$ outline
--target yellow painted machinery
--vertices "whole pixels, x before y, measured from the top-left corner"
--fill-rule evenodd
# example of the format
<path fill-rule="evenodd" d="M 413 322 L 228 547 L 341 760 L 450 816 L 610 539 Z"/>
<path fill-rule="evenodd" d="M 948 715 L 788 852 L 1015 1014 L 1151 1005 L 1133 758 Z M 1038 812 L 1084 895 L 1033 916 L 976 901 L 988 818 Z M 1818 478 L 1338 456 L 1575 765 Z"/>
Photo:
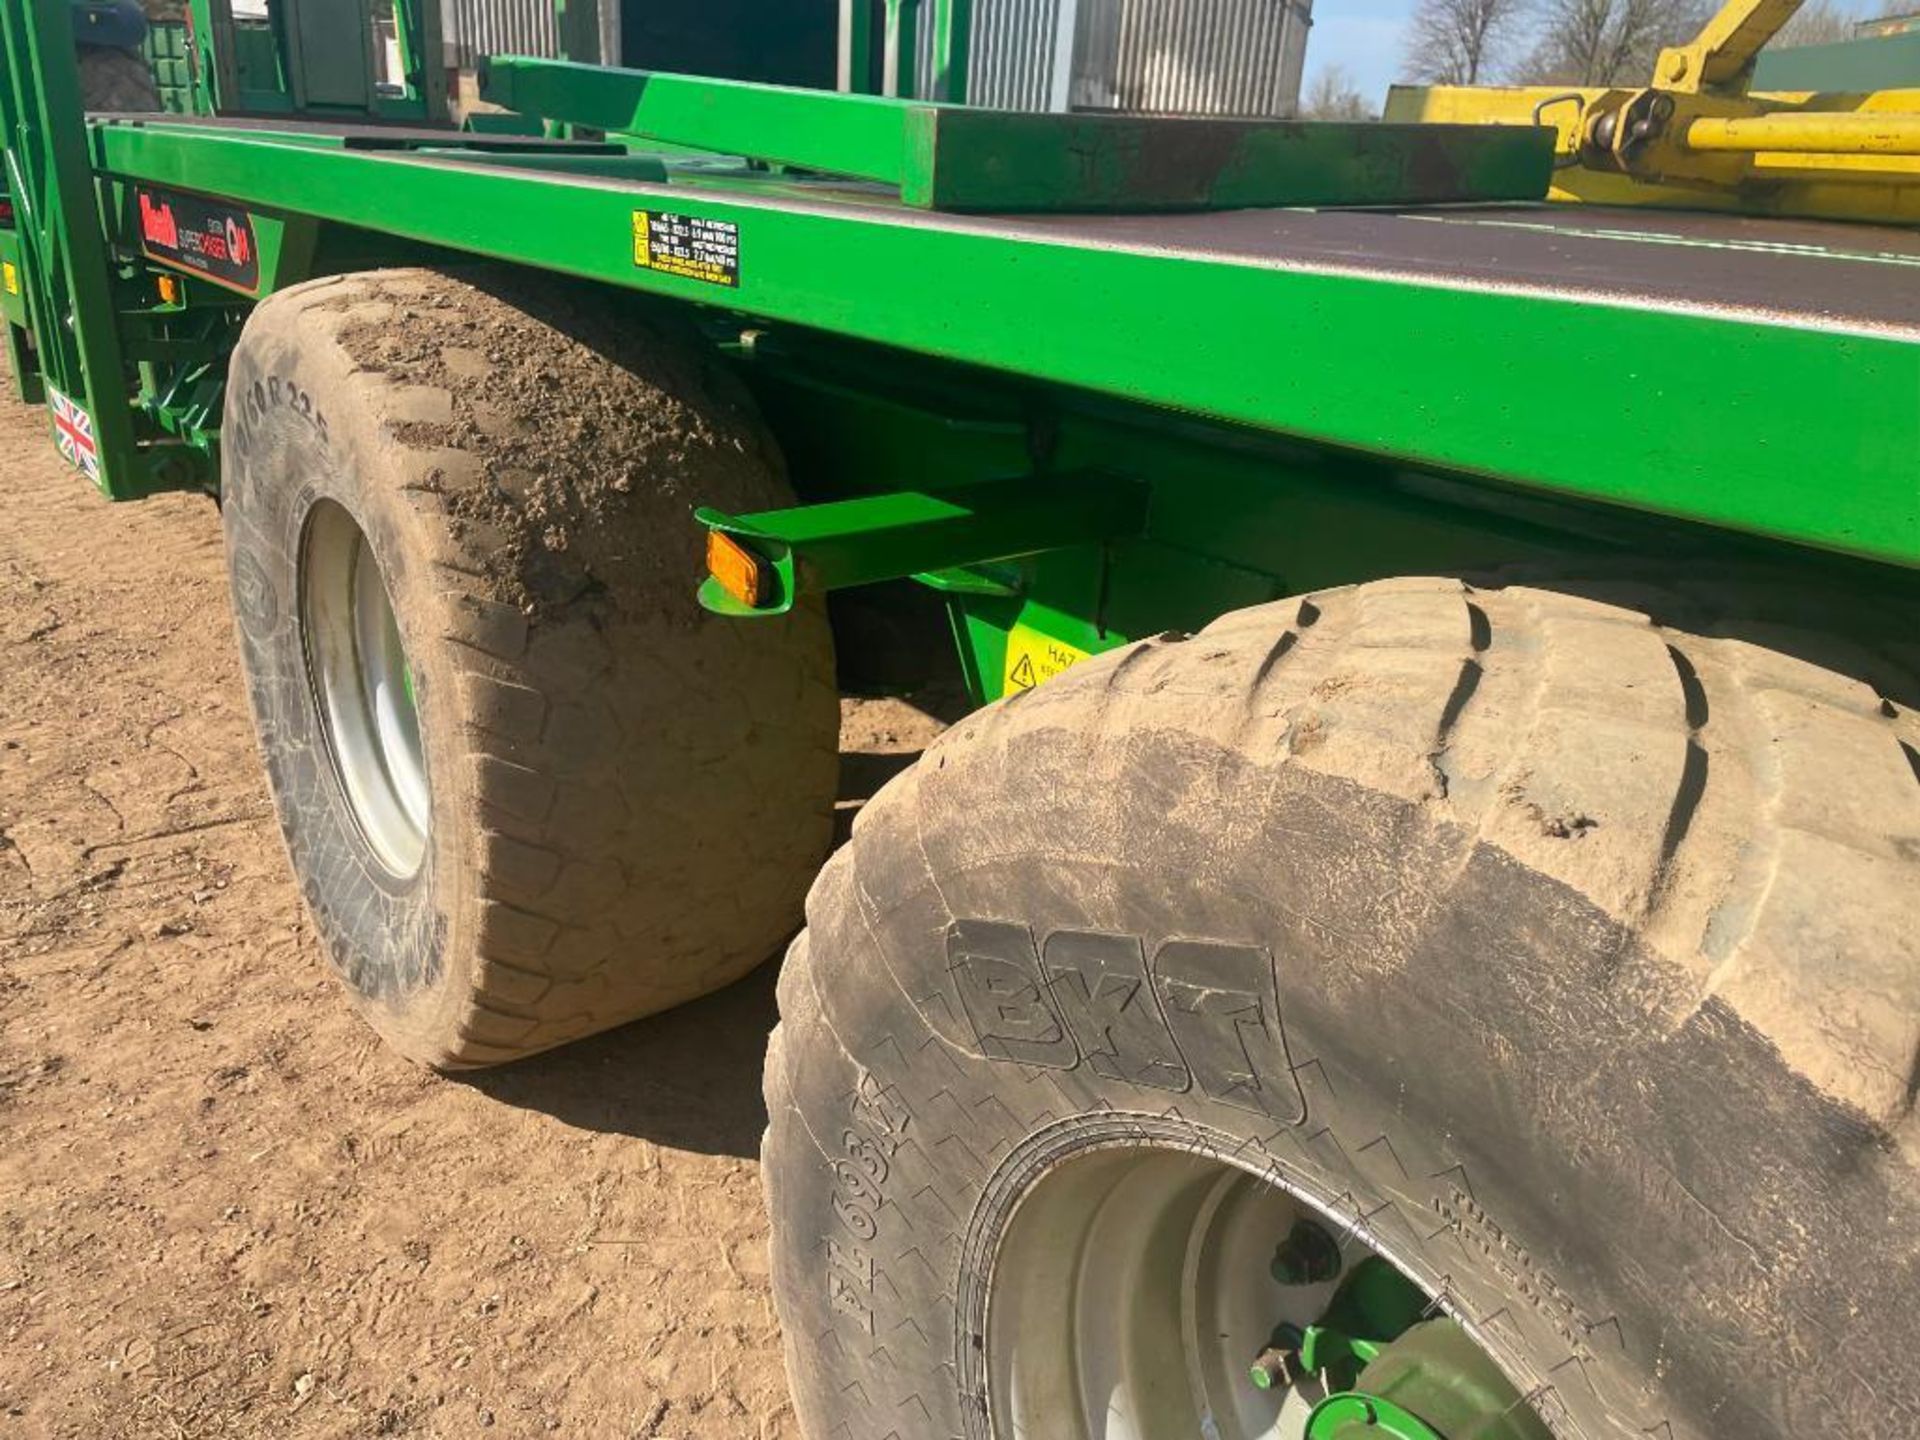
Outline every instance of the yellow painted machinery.
<path fill-rule="evenodd" d="M 1729 0 L 1691 42 L 1661 52 L 1651 86 L 1643 87 L 1393 87 L 1386 109 L 1386 120 L 1550 124 L 1559 134 L 1553 199 L 1588 203 L 1658 205 L 1838 219 L 1920 223 L 1920 88 L 1847 93 L 1757 92 L 1750 89 L 1756 57 L 1799 7 L 1800 0 Z"/>

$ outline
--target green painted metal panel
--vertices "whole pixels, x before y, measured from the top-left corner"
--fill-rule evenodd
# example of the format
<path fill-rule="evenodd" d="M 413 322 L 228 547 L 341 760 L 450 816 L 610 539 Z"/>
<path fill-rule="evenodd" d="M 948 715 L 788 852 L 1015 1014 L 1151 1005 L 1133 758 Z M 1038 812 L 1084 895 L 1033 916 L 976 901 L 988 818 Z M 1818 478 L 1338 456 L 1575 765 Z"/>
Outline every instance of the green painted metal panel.
<path fill-rule="evenodd" d="M 916 63 L 920 48 L 921 0 L 884 0 L 883 46 L 881 88 L 885 95 L 910 99 L 916 95 L 918 77 Z"/>
<path fill-rule="evenodd" d="M 374 110 L 373 43 L 371 12 L 366 0 L 283 0 L 281 22 L 297 83 L 294 102 L 299 109 L 329 108 L 370 113 Z"/>
<path fill-rule="evenodd" d="M 487 98 L 508 108 L 579 125 L 896 185 L 907 205 L 953 211 L 1142 211 L 1308 204 L 1365 204 L 1544 198 L 1551 175 L 1554 132 L 1542 127 L 1356 124 L 1005 112 L 507 57 L 491 60 L 482 83 Z"/>
<path fill-rule="evenodd" d="M 136 447 L 116 317 L 116 277 L 104 235 L 97 180 L 89 167 L 70 14 L 63 0 L 0 0 L 0 33 L 6 74 L 0 84 L 0 135 L 5 136 L 6 193 L 14 203 L 19 280 L 36 324 L 33 386 L 44 383 L 61 449 L 104 493 L 117 498 L 147 493 L 154 478 Z M 11 356 L 24 375 L 27 357 L 18 331 L 9 330 Z"/>
<path fill-rule="evenodd" d="M 902 178 L 904 159 L 901 113 L 898 103 L 876 97 L 830 94 L 795 88 L 601 68 L 522 57 L 490 57 L 481 71 L 482 94 L 490 101 L 513 110 L 611 132 L 633 134 L 722 153 L 744 155 L 897 184 Z"/>
<path fill-rule="evenodd" d="M 1686 312 L 1122 247 L 1091 248 L 888 209 L 704 193 L 692 185 L 644 186 L 522 175 L 443 162 L 284 146 L 176 127 L 110 125 L 95 131 L 96 161 L 105 169 L 699 302 L 1343 447 L 1920 566 L 1920 344 L 1894 334 L 1797 327 L 1754 313 Z M 736 227 L 738 284 L 727 287 L 633 265 L 632 212 L 644 208 Z"/>
<path fill-rule="evenodd" d="M 961 483 L 936 491 L 903 490 L 737 517 L 702 508 L 695 517 L 708 528 L 727 535 L 765 562 L 761 571 L 774 585 L 756 608 L 743 605 L 710 580 L 700 593 L 703 605 L 724 613 L 785 613 L 802 595 L 928 572 L 946 572 L 1040 552 L 1139 535 L 1145 523 L 1149 492 L 1139 481 L 1089 474 L 1028 476 Z M 982 576 L 947 573 L 934 576 L 935 588 L 992 593 L 1004 589 Z"/>
<path fill-rule="evenodd" d="M 1920 29 L 1904 33 L 1821 45 L 1764 50 L 1757 61 L 1751 88 L 1764 91 L 1860 92 L 1883 89 L 1920 88 Z"/>
<path fill-rule="evenodd" d="M 270 19 L 233 14 L 231 0 L 187 0 L 181 60 L 191 51 L 190 90 L 184 97 L 162 90 L 165 109 L 212 115 L 238 114 L 432 121 L 445 117 L 446 97 L 438 5 L 417 0 L 394 0 L 392 7 L 403 73 L 397 94 L 377 87 L 373 11 L 368 0 L 281 0 Z M 170 63 L 174 45 L 166 45 Z"/>
<path fill-rule="evenodd" d="M 932 0 L 933 57 L 932 100 L 957 104 L 966 102 L 970 58 L 969 53 L 972 25 L 972 0 Z"/>
<path fill-rule="evenodd" d="M 164 109 L 172 113 L 189 114 L 194 110 L 193 70 L 188 55 L 188 38 L 185 21 L 150 21 L 143 48 Z"/>
<path fill-rule="evenodd" d="M 1325 450 L 1069 391 L 1034 392 L 981 374 L 932 364 L 900 365 L 896 356 L 785 330 L 745 348 L 743 372 L 784 448 L 799 492 L 810 501 L 890 483 L 940 491 L 1044 461 L 1051 468 L 1027 483 L 1078 473 L 1125 474 L 1152 491 L 1147 528 L 1138 536 L 1056 549 L 991 568 L 997 591 L 950 596 L 974 695 L 984 701 L 1021 682 L 1021 656 L 1036 655 L 1035 636 L 1070 653 L 1094 653 L 1168 628 L 1196 631 L 1221 613 L 1301 592 L 1394 574 L 1472 574 L 1540 564 L 1583 573 L 1619 560 L 1697 556 L 1705 545 L 1724 564 L 1744 543 L 1724 532 L 1696 530 L 1622 508 L 1594 506 L 1410 471 L 1371 457 Z M 1803 573 L 1851 563 L 1803 553 Z M 906 573 L 919 558 L 897 550 L 887 573 Z M 1874 584 L 1883 588 L 1900 573 L 1876 570 Z"/>
<path fill-rule="evenodd" d="M 0 315 L 13 325 L 25 328 L 31 324 L 24 286 L 21 281 L 19 237 L 12 229 L 0 229 Z"/>
<path fill-rule="evenodd" d="M 1544 199 L 1553 165 L 1553 132 L 1540 127 L 1264 121 L 954 110 L 922 106 L 907 111 L 909 160 L 901 197 L 910 205 L 956 212 L 1119 211 L 1199 210 L 1289 205 L 1350 205 Z"/>

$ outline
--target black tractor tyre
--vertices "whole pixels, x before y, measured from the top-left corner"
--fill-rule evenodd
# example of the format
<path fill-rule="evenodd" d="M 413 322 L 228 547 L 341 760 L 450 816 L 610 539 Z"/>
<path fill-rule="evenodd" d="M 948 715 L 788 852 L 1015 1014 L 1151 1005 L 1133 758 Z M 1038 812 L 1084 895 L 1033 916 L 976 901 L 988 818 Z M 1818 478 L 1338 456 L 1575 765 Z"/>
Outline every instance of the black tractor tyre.
<path fill-rule="evenodd" d="M 113 47 L 79 46 L 77 53 L 83 108 L 92 113 L 148 113 L 161 111 L 162 106 L 154 78 L 144 57 L 137 52 Z"/>
<path fill-rule="evenodd" d="M 718 989 L 773 954 L 799 923 L 801 901 L 829 842 L 837 771 L 837 706 L 830 636 L 820 606 L 764 623 L 716 620 L 693 599 L 702 568 L 696 502 L 747 512 L 793 503 L 777 453 L 745 394 L 715 353 L 673 319 L 588 290 L 499 271 L 390 270 L 323 279 L 277 293 L 255 309 L 232 358 L 225 411 L 222 500 L 238 638 L 259 735 L 290 860 L 329 958 L 374 1029 L 409 1057 L 444 1068 L 500 1063 Z M 373 563 L 404 656 L 418 742 L 407 753 L 366 745 L 344 718 L 379 679 L 357 684 L 352 663 L 381 649 L 380 632 L 332 625 L 346 603 L 329 575 L 350 562 L 349 586 Z M 409 765 L 428 797 L 409 828 L 390 784 Z"/>
<path fill-rule="evenodd" d="M 1920 736 L 1917 717 L 1856 680 L 1748 642 L 1663 629 L 1638 611 L 1544 590 L 1409 578 L 1280 602 L 1109 653 L 959 723 L 872 803 L 816 885 L 782 976 L 764 1146 L 778 1307 L 801 1427 L 810 1440 L 983 1439 L 996 1241 L 1033 1180 L 1100 1149 L 1159 1146 L 1220 1159 L 1310 1200 L 1400 1266 L 1471 1328 L 1560 1440 L 1787 1440 L 1920 1434 Z"/>

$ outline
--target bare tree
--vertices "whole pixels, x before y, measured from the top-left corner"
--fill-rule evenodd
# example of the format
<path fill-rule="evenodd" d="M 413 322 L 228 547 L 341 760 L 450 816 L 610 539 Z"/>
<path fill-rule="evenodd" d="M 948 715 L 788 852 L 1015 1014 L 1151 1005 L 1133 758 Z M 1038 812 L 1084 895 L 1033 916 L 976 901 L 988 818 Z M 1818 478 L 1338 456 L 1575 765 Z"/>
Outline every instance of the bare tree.
<path fill-rule="evenodd" d="M 1691 39 L 1713 8 L 1711 0 L 1545 0 L 1540 17 L 1539 39 L 1530 57 L 1518 70 L 1523 83 L 1599 86 L 1650 82 L 1659 50 Z"/>
<path fill-rule="evenodd" d="M 1847 41 L 1854 37 L 1855 20 L 1842 12 L 1829 0 L 1808 0 L 1769 41 L 1769 48 L 1782 49 Z"/>
<path fill-rule="evenodd" d="M 1317 71 L 1302 97 L 1299 112 L 1301 118 L 1310 120 L 1363 121 L 1377 118 L 1377 113 L 1356 88 L 1345 68 L 1337 64 L 1328 64 Z"/>
<path fill-rule="evenodd" d="M 1503 58 L 1528 0 L 1419 0 L 1410 23 L 1406 44 L 1406 67 L 1410 77 L 1426 83 L 1448 85 L 1473 85 L 1491 76 Z"/>
<path fill-rule="evenodd" d="M 1523 84 L 1596 86 L 1649 83 L 1659 50 L 1691 40 L 1717 7 L 1716 0 L 1540 0 L 1535 21 L 1535 44 L 1524 60 L 1512 69 L 1512 79 Z M 1841 10 L 1835 0 L 1810 0 L 1770 43 L 1776 48 L 1852 39 L 1856 22 Z M 1882 0 L 1884 15 L 1909 11 L 1916 0 Z"/>
<path fill-rule="evenodd" d="M 1604 83 L 1595 76 L 1605 45 L 1615 0 L 1545 0 L 1540 18 L 1540 32 L 1532 54 L 1522 67 L 1522 80 L 1535 84 L 1579 84 Z"/>

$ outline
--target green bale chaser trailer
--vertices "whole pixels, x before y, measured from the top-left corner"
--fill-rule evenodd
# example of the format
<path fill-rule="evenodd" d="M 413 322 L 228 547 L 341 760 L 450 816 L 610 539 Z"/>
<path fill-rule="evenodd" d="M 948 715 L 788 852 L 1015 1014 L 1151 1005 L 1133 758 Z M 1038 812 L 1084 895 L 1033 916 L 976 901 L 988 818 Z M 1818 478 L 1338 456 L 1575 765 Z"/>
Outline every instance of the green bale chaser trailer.
<path fill-rule="evenodd" d="M 810 1440 L 1898 1440 L 1920 1429 L 1920 230 L 1856 217 L 1862 195 L 1912 205 L 1911 129 L 1884 96 L 1844 124 L 1760 125 L 1850 150 L 1790 205 L 1749 173 L 1712 192 L 1680 161 L 1748 126 L 1734 80 L 1528 106 L 1515 124 L 1326 125 L 966 107 L 967 2 L 849 8 L 841 55 L 866 94 L 497 56 L 482 89 L 507 114 L 450 127 L 432 3 L 396 7 L 403 79 L 374 82 L 367 5 L 278 0 L 246 42 L 222 0 L 193 0 L 164 75 L 175 114 L 86 113 L 66 0 L 0 0 L 6 191 L 0 286 L 15 379 L 75 468 L 116 500 L 193 488 L 222 507 L 238 644 L 292 866 L 341 981 L 375 1030 L 410 1058 L 447 1069 L 505 1062 L 714 990 L 791 941 L 765 1081 L 774 1274 L 796 1407 Z M 831 859 L 839 692 L 951 673 L 977 705 L 867 807 Z M 1549 204 L 1579 167 L 1659 153 L 1664 210 Z M 909 91 L 918 17 L 933 23 L 934 99 Z M 1844 189 L 1852 224 L 1806 217 Z"/>

